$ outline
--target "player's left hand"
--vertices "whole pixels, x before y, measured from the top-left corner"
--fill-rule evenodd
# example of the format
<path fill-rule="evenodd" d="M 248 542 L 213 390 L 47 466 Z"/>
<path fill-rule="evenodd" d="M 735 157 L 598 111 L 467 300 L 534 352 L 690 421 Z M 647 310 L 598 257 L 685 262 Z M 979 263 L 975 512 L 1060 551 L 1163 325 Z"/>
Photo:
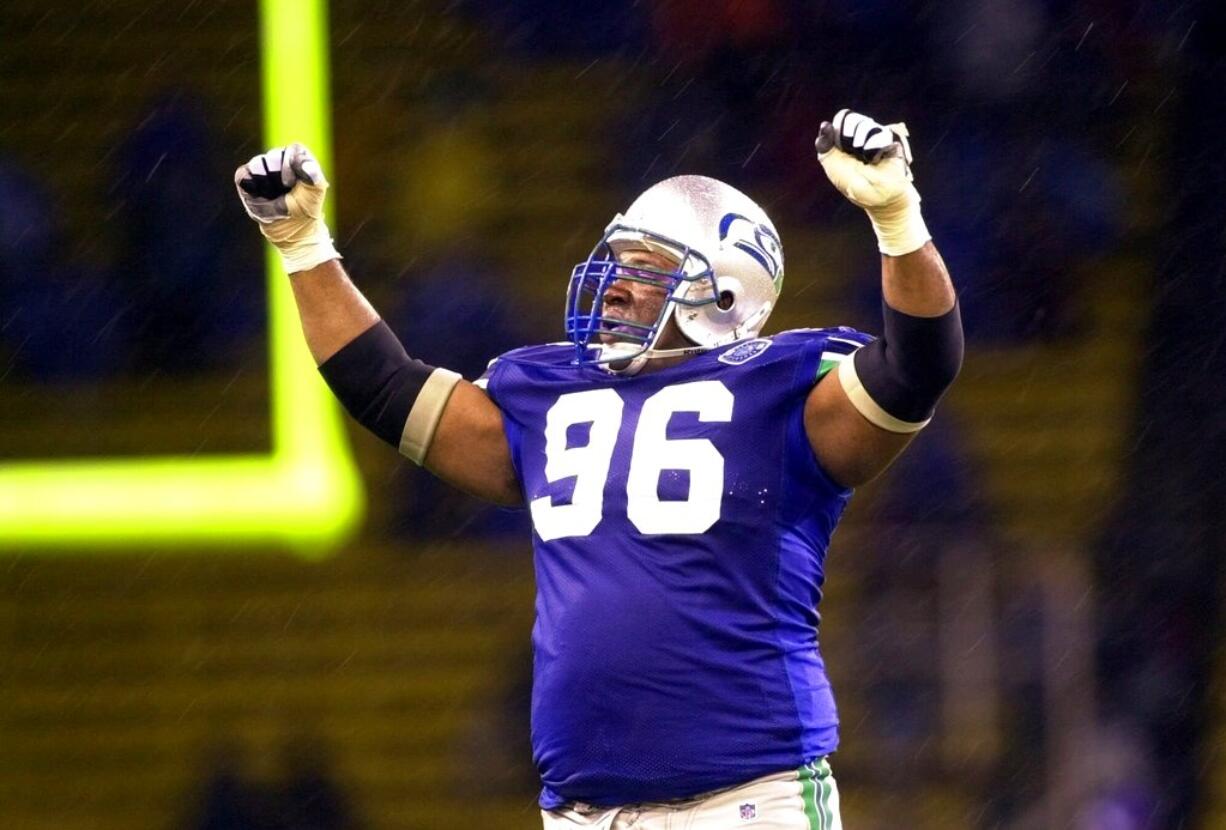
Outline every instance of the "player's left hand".
<path fill-rule="evenodd" d="M 833 122 L 822 122 L 816 142 L 819 160 L 831 181 L 850 201 L 865 209 L 883 207 L 905 196 L 912 177 L 910 170 L 912 158 L 905 124 L 882 125 L 866 116 L 844 109 L 836 114 Z"/>
<path fill-rule="evenodd" d="M 920 214 L 920 197 L 913 184 L 911 169 L 912 156 L 907 127 L 902 123 L 883 125 L 864 115 L 843 108 L 835 116 L 833 122 L 822 122 L 816 142 L 818 158 L 829 179 L 844 196 L 868 213 L 877 234 L 881 253 L 896 256 L 917 250 L 931 238 Z"/>

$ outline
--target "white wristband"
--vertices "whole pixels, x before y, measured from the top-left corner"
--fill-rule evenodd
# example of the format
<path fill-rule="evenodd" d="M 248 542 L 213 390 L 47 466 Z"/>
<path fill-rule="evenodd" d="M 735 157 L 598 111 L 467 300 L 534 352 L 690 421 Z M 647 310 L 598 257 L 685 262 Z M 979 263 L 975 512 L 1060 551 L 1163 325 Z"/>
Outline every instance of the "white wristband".
<path fill-rule="evenodd" d="M 916 251 L 933 238 L 925 225 L 920 208 L 920 197 L 913 185 L 908 184 L 908 192 L 901 198 L 887 205 L 866 209 L 877 237 L 879 250 L 883 254 L 890 256 L 899 256 Z"/>
<path fill-rule="evenodd" d="M 309 217 L 300 218 L 288 217 L 272 222 L 259 224 L 261 232 L 280 254 L 286 273 L 292 274 L 307 270 L 327 261 L 341 257 L 335 248 L 327 224 L 321 219 Z"/>
<path fill-rule="evenodd" d="M 326 241 L 306 243 L 286 248 L 277 247 L 286 273 L 291 275 L 308 270 L 330 260 L 343 258 L 335 248 L 331 239 L 327 237 Z"/>

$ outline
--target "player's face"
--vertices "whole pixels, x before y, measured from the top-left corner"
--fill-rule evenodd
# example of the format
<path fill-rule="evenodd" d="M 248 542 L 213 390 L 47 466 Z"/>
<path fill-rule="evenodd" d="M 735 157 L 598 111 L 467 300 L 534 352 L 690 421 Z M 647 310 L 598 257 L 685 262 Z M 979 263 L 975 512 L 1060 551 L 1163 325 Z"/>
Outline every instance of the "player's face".
<path fill-rule="evenodd" d="M 607 288 L 604 297 L 602 313 L 604 317 L 648 325 L 655 324 L 668 298 L 668 293 L 662 285 L 654 285 L 623 279 L 615 282 Z M 644 249 L 624 251 L 619 256 L 619 262 L 623 265 L 643 267 L 666 272 L 672 271 L 676 266 L 676 262 L 666 255 Z M 687 343 L 670 316 L 664 330 L 656 344 L 656 348 L 664 349 L 684 347 Z"/>

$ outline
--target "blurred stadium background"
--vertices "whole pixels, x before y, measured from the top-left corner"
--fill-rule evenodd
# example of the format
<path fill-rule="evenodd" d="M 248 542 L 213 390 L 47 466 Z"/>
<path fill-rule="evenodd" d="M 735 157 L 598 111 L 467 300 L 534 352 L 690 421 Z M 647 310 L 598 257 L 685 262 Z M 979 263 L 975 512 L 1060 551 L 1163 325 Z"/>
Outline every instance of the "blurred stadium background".
<path fill-rule="evenodd" d="M 969 339 L 965 371 L 938 419 L 892 472 L 859 493 L 832 547 L 821 637 L 842 707 L 843 747 L 835 760 L 848 828 L 1226 828 L 1226 776 L 1216 762 L 1226 739 L 1226 655 L 1219 646 L 1219 566 L 1226 537 L 1226 389 L 1220 88 L 1226 39 L 1220 4 L 1080 0 L 560 1 L 333 0 L 330 8 L 336 233 L 350 271 L 417 355 L 474 375 L 503 348 L 559 335 L 564 279 L 615 212 L 648 183 L 678 171 L 718 175 L 759 198 L 780 225 L 788 259 L 788 283 L 770 329 L 843 323 L 877 331 L 878 268 L 868 224 L 825 183 L 811 153 L 817 123 L 843 105 L 911 125 L 928 222 L 960 288 Z M 0 826 L 15 828 L 538 828 L 527 734 L 532 578 L 526 519 L 446 492 L 371 438 L 349 430 L 367 494 L 362 528 L 324 558 L 273 545 L 75 544 L 55 549 L 0 539 Z M 42 459 L 258 454 L 271 449 L 263 253 L 231 189 L 232 168 L 262 149 L 258 18 L 256 1 L 5 0 L 0 16 L 0 470 Z"/>

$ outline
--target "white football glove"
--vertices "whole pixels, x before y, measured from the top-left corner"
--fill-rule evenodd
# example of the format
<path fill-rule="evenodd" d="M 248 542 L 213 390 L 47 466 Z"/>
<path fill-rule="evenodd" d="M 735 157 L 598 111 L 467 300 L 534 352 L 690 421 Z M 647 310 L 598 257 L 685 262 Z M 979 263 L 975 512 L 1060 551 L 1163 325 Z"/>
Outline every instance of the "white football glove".
<path fill-rule="evenodd" d="M 905 124 L 899 123 L 884 126 L 861 114 L 842 108 L 832 122 L 822 122 L 816 142 L 818 158 L 829 179 L 843 195 L 869 214 L 882 254 L 898 256 L 917 250 L 931 239 L 920 210 L 920 196 L 913 185 L 910 167 L 912 156 Z"/>
<path fill-rule="evenodd" d="M 295 143 L 282 148 L 275 148 L 253 158 L 235 171 L 236 188 L 246 211 L 259 225 L 261 232 L 281 255 L 286 272 L 291 274 L 309 269 L 329 260 L 340 258 L 323 217 L 323 206 L 328 183 L 317 161 L 305 146 Z"/>

